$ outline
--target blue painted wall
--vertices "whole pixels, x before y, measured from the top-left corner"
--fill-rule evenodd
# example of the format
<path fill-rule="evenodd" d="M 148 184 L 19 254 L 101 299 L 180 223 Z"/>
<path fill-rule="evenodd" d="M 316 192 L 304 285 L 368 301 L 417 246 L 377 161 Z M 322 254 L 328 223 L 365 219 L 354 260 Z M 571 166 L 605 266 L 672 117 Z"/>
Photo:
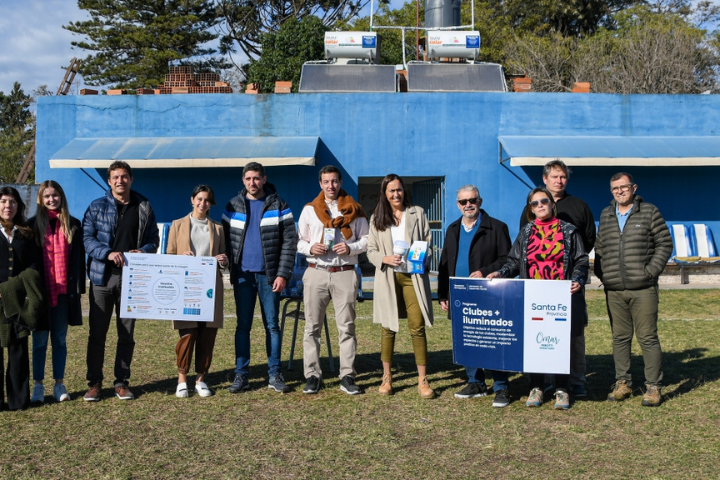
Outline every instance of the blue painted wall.
<path fill-rule="evenodd" d="M 317 170 L 321 165 L 337 164 L 345 171 L 345 189 L 356 195 L 358 177 L 381 177 L 390 172 L 406 176 L 445 177 L 447 195 L 446 224 L 459 216 L 453 197 L 458 186 L 472 182 L 479 186 L 487 212 L 509 224 L 512 237 L 517 234 L 519 217 L 529 188 L 524 184 L 541 184 L 541 167 L 512 167 L 498 164 L 498 135 L 717 135 L 716 126 L 720 124 L 720 95 L 633 95 L 510 93 L 410 93 L 402 94 L 208 95 L 105 96 L 41 97 L 38 104 L 36 177 L 38 182 L 52 177 L 65 187 L 73 214 L 80 218 L 90 201 L 104 193 L 95 180 L 106 187 L 106 172 L 101 170 L 49 169 L 48 158 L 75 137 L 174 136 L 319 136 L 321 140 L 317 167 L 269 167 L 268 178 L 296 212 L 318 193 Z M 632 172 L 646 201 L 657 204 L 668 222 L 709 222 L 716 238 L 720 238 L 720 213 L 715 206 L 720 173 L 719 167 L 575 167 L 567 191 L 586 200 L 597 217 L 610 200 L 609 177 L 620 170 Z M 219 204 L 211 214 L 219 219 L 224 202 L 242 188 L 240 168 L 200 169 L 136 169 L 133 188 L 150 198 L 160 221 L 168 221 L 186 214 L 190 210 L 189 195 L 196 183 L 208 183 L 214 187 Z"/>

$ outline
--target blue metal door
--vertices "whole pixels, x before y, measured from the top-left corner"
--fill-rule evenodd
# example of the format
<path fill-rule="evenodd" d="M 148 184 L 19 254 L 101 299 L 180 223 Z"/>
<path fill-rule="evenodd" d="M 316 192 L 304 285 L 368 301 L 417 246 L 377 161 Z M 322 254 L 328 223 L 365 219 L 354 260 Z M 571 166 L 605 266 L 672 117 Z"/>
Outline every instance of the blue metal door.
<path fill-rule="evenodd" d="M 432 251 L 430 267 L 430 272 L 437 273 L 439 266 L 440 258 L 443 246 L 444 236 L 443 230 L 445 206 L 445 183 L 443 177 L 437 177 L 429 180 L 417 181 L 413 183 L 413 203 L 424 209 L 430 223 L 432 243 Z"/>

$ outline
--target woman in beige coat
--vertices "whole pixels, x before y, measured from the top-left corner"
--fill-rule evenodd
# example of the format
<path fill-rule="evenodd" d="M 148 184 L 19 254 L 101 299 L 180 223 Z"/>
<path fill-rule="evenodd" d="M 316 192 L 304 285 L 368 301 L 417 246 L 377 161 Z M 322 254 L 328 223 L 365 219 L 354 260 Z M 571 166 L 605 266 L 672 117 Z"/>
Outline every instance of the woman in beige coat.
<path fill-rule="evenodd" d="M 172 222 L 168 236 L 167 254 L 175 254 L 205 256 L 212 256 L 216 258 L 219 266 L 224 269 L 228 264 L 228 259 L 225 253 L 225 241 L 222 226 L 208 217 L 211 205 L 215 205 L 213 189 L 206 185 L 198 185 L 191 195 L 192 212 L 187 216 Z M 190 368 L 194 348 L 195 352 L 195 370 L 197 374 L 195 390 L 201 397 L 212 396 L 211 392 L 204 380 L 211 364 L 217 330 L 223 326 L 223 284 L 221 272 L 218 267 L 215 292 L 215 309 L 213 322 L 173 321 L 173 327 L 179 331 L 180 339 L 176 345 L 177 363 L 179 376 L 176 396 L 180 398 L 188 397 L 187 374 Z"/>
<path fill-rule="evenodd" d="M 423 274 L 409 274 L 404 255 L 394 254 L 394 241 L 402 240 L 411 246 L 414 241 L 431 241 L 429 224 L 422 208 L 411 205 L 405 194 L 403 181 L 398 175 L 389 174 L 382 181 L 380 197 L 370 221 L 367 255 L 376 268 L 374 283 L 374 323 L 382 323 L 381 348 L 381 358 L 383 365 L 383 379 L 378 393 L 388 395 L 393 394 L 391 368 L 395 337 L 399 329 L 399 318 L 407 318 L 419 376 L 418 390 L 422 398 L 434 398 L 435 394 L 427 381 L 427 346 L 425 327 L 433 324 L 430 283 L 427 271 Z"/>

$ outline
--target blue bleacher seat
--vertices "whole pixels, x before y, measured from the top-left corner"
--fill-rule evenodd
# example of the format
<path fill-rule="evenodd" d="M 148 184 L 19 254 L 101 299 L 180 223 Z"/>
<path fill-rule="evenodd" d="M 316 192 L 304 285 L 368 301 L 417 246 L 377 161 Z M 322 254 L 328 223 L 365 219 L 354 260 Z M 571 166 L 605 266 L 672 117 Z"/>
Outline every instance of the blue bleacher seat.
<path fill-rule="evenodd" d="M 708 262 L 715 263 L 720 262 L 720 257 L 718 257 L 713 238 L 712 232 L 706 224 L 694 224 L 692 230 L 694 234 L 697 254 L 702 262 Z"/>

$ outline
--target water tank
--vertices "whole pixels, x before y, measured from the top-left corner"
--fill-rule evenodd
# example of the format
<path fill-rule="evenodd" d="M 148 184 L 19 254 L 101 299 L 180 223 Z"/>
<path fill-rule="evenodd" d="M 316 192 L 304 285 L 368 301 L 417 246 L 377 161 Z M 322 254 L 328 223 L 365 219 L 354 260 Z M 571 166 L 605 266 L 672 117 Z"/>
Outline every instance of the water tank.
<path fill-rule="evenodd" d="M 378 37 L 376 32 L 341 32 L 335 31 L 325 33 L 324 44 L 325 55 L 327 59 L 335 59 L 339 58 L 350 59 L 365 59 L 377 64 L 380 58 Z"/>
<path fill-rule="evenodd" d="M 460 0 L 426 0 L 425 13 L 425 28 L 437 28 L 457 26 L 461 25 L 460 20 Z"/>
<path fill-rule="evenodd" d="M 443 31 L 436 30 L 427 32 L 427 46 L 429 58 L 462 58 L 474 61 L 479 57 L 480 51 L 480 36 L 478 31 Z"/>

